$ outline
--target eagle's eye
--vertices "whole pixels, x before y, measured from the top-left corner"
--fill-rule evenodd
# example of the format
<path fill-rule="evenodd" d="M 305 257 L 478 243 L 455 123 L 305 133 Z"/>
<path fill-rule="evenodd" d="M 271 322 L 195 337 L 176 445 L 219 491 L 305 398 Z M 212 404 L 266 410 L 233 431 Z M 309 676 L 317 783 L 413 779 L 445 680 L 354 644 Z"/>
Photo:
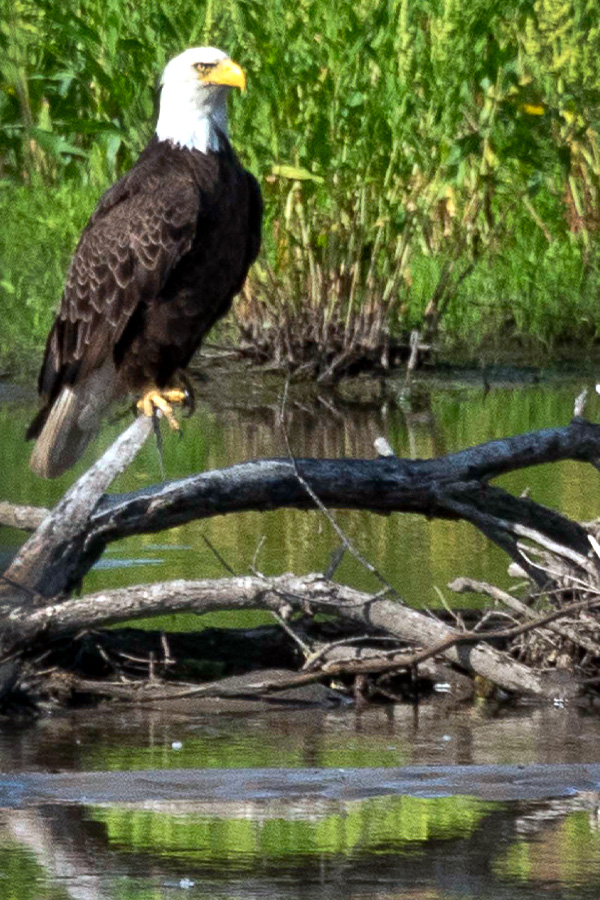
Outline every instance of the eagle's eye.
<path fill-rule="evenodd" d="M 194 67 L 200 75 L 205 76 L 209 74 L 210 70 L 215 67 L 216 63 L 212 62 L 199 62 L 194 64 Z"/>

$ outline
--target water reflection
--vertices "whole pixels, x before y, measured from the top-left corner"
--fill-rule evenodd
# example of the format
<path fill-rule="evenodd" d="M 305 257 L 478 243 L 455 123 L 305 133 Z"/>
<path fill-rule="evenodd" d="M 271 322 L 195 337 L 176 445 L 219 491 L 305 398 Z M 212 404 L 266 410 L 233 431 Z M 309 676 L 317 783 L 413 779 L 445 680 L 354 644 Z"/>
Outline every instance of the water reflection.
<path fill-rule="evenodd" d="M 291 796 L 276 810 L 254 795 L 227 809 L 155 808 L 149 779 L 148 803 L 138 806 L 51 803 L 0 811 L 0 897 L 7 900 L 133 900 L 171 897 L 300 898 L 418 898 L 424 900 L 531 898 L 598 898 L 600 886 L 600 825 L 597 793 L 533 802 L 487 803 L 467 797 L 376 797 L 334 809 Z M 457 711 L 442 705 L 347 712 L 272 711 L 259 716 L 222 711 L 212 715 L 190 702 L 164 710 L 115 708 L 45 720 L 37 725 L 0 729 L 0 771 L 14 773 L 51 771 L 108 772 L 161 769 L 343 768 L 372 766 L 573 763 L 597 761 L 600 719 L 566 708 L 491 714 L 487 708 Z M 372 456 L 374 437 L 384 434 L 399 455 L 428 457 L 518 431 L 567 423 L 580 383 L 531 387 L 497 386 L 485 397 L 480 386 L 435 385 L 425 391 L 418 409 L 399 402 L 340 412 L 321 400 L 288 405 L 288 435 L 296 455 Z M 319 515 L 288 511 L 218 519 L 116 544 L 86 581 L 86 590 L 178 576 L 199 577 L 223 574 L 201 537 L 206 533 L 235 570 L 245 572 L 263 535 L 259 566 L 266 572 L 322 569 L 337 541 Z M 436 604 L 435 588 L 461 573 L 503 583 L 507 561 L 468 526 L 426 521 L 416 517 L 338 513 L 339 519 L 359 547 L 413 603 Z M 166 470 L 170 478 L 259 456 L 282 455 L 286 453 L 276 399 L 260 408 L 205 406 L 186 425 L 185 440 L 166 439 Z M 52 505 L 75 475 L 48 484 L 29 474 L 22 436 L 32 405 L 11 400 L 0 407 L 0 495 L 16 502 Z M 515 492 L 530 487 L 532 496 L 577 518 L 593 518 L 600 506 L 600 479 L 581 465 L 568 464 L 514 474 L 503 481 Z M 114 489 L 129 490 L 161 478 L 155 448 L 148 446 Z M 367 575 L 348 560 L 340 575 L 356 585 L 372 587 Z M 23 535 L 3 530 L 0 551 L 8 557 Z M 104 429 L 99 445 L 106 446 L 123 425 Z M 179 623 L 186 628 L 198 621 L 193 617 Z"/>
<path fill-rule="evenodd" d="M 437 898 L 537 898 L 540 890 L 549 898 L 597 898 L 600 887 L 600 827 L 597 792 L 537 801 L 492 803 L 461 796 L 377 796 L 358 802 L 304 798 L 296 789 L 269 799 L 259 789 L 227 801 L 186 801 L 185 777 L 175 799 L 166 803 L 153 780 L 156 768 L 245 768 L 250 783 L 258 766 L 280 774 L 318 766 L 325 773 L 353 767 L 427 765 L 494 765 L 498 763 L 583 763 L 597 760 L 600 719 L 571 709 L 504 710 L 497 716 L 488 708 L 445 709 L 437 704 L 418 708 L 369 709 L 363 712 L 279 710 L 259 715 L 195 712 L 193 703 L 179 709 L 155 710 L 113 707 L 51 718 L 34 725 L 0 729 L 0 768 L 20 791 L 20 772 L 103 772 L 110 793 L 111 771 L 139 770 L 147 791 L 145 802 L 126 805 L 85 801 L 85 781 L 79 802 L 28 806 L 27 792 L 20 794 L 19 809 L 0 809 L 0 897 L 10 900 L 75 900 L 185 897 L 288 898 Z M 88 796 L 97 796 L 89 778 Z"/>
<path fill-rule="evenodd" d="M 43 720 L 36 724 L 0 728 L 0 772 L 124 771 L 179 768 L 301 768 L 394 767 L 412 765 L 579 764 L 597 762 L 600 743 L 600 717 L 571 708 L 501 709 L 495 714 L 487 707 L 450 708 L 441 701 L 415 708 L 404 705 L 368 708 L 358 714 L 353 710 L 307 710 L 273 708 L 257 714 L 244 704 L 241 711 L 229 711 L 221 704 L 212 712 L 193 700 L 154 709 L 116 705 L 94 710 L 93 715 L 84 710 Z"/>
<path fill-rule="evenodd" d="M 50 806 L 0 813 L 0 883 L 9 886 L 3 897 L 24 900 L 48 900 L 171 896 L 173 891 L 186 891 L 185 896 L 334 898 L 361 897 L 484 898 L 535 897 L 541 889 L 546 897 L 582 900 L 600 890 L 600 838 L 593 804 L 580 800 L 487 805 L 467 798 L 425 799 L 402 797 L 366 801 L 337 815 L 322 816 L 316 811 L 265 819 L 255 816 L 251 801 L 233 818 L 118 808 Z"/>
<path fill-rule="evenodd" d="M 581 380 L 564 383 L 495 386 L 486 395 L 480 385 L 423 383 L 418 401 L 408 410 L 399 383 L 387 401 L 375 405 L 335 408 L 327 398 L 288 402 L 286 420 L 290 445 L 297 456 L 374 456 L 374 438 L 384 434 L 398 455 L 425 457 L 442 454 L 479 442 L 531 429 L 566 424 L 571 417 L 573 398 L 583 385 Z M 84 588 L 91 590 L 174 577 L 212 577 L 224 574 L 221 565 L 203 541 L 206 534 L 236 572 L 247 572 L 259 547 L 258 566 L 267 574 L 293 570 L 299 573 L 325 569 L 338 539 L 320 514 L 286 510 L 264 514 L 250 513 L 189 524 L 158 536 L 135 537 L 114 546 L 106 562 L 89 575 Z M 365 556 L 371 560 L 413 605 L 438 606 L 438 594 L 452 578 L 464 574 L 507 585 L 506 558 L 469 525 L 434 521 L 407 515 L 383 517 L 361 512 L 340 511 L 336 517 Z M 200 405 L 195 415 L 185 422 L 185 437 L 180 441 L 170 434 L 165 437 L 165 468 L 169 478 L 254 458 L 287 455 L 277 396 L 257 409 L 242 403 L 248 391 L 238 385 L 238 406 Z M 22 436 L 33 407 L 20 401 L 0 405 L 0 495 L 16 502 L 52 505 L 74 478 L 73 472 L 54 482 L 44 482 L 29 473 Z M 499 482 L 518 493 L 528 487 L 532 498 L 555 507 L 578 519 L 593 519 L 600 507 L 600 478 L 583 464 L 566 463 L 514 473 Z M 126 474 L 114 485 L 115 490 L 129 490 L 161 479 L 155 446 L 149 444 Z M 338 577 L 363 589 L 373 589 L 373 580 L 356 561 L 348 557 L 339 570 Z M 0 536 L 0 551 L 6 556 L 19 545 L 23 535 L 4 529 Z M 121 422 L 106 426 L 90 457 L 109 443 L 123 426 Z M 182 617 L 180 627 L 196 626 L 196 617 Z M 217 615 L 212 624 L 231 620 Z"/>

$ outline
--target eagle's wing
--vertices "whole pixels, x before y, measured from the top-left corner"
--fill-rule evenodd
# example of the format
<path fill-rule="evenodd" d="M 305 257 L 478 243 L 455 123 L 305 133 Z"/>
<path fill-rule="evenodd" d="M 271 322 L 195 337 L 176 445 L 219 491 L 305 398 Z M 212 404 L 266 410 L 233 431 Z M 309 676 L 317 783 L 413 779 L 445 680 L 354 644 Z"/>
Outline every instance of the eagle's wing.
<path fill-rule="evenodd" d="M 37 438 L 30 465 L 39 476 L 52 477 L 60 474 L 77 460 L 97 430 L 102 413 L 115 396 L 115 355 L 119 341 L 139 305 L 157 296 L 176 264 L 192 245 L 199 215 L 200 197 L 191 177 L 183 171 L 140 177 L 135 168 L 105 194 L 83 232 L 71 263 L 60 308 L 48 338 L 38 387 L 44 405 L 29 427 L 26 438 Z"/>
<path fill-rule="evenodd" d="M 163 177 L 149 175 L 141 187 L 126 176 L 103 197 L 81 237 L 70 266 L 59 312 L 49 336 L 39 382 L 39 391 L 44 400 L 51 400 L 62 386 L 84 378 L 110 358 L 129 321 L 139 304 L 157 296 L 176 264 L 192 245 L 199 214 L 199 194 L 191 180 L 179 173 Z"/>

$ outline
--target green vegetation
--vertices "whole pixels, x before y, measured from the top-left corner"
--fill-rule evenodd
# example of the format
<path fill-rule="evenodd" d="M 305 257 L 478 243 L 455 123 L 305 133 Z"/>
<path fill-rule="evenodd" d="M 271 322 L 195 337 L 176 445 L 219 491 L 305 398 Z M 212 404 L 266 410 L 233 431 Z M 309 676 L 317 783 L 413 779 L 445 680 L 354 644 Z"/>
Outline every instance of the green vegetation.
<path fill-rule="evenodd" d="M 0 335 L 0 354 L 40 344 L 60 293 L 63 270 L 94 197 L 132 163 L 153 129 L 153 80 L 169 57 L 194 44 L 209 43 L 226 48 L 248 70 L 250 91 L 232 102 L 232 134 L 245 163 L 259 176 L 266 201 L 265 249 L 236 311 L 242 337 L 261 353 L 323 372 L 341 371 L 362 354 L 377 360 L 412 328 L 475 348 L 493 336 L 500 345 L 515 334 L 535 341 L 544 350 L 563 341 L 591 342 L 597 338 L 596 299 L 600 285 L 600 259 L 595 233 L 600 221 L 600 8 L 595 0 L 492 0 L 390 0 L 376 4 L 361 0 L 275 0 L 267 5 L 249 0 L 210 0 L 151 0 L 141 6 L 129 0 L 6 0 L 0 28 L 0 242 L 0 315 L 11 323 Z"/>

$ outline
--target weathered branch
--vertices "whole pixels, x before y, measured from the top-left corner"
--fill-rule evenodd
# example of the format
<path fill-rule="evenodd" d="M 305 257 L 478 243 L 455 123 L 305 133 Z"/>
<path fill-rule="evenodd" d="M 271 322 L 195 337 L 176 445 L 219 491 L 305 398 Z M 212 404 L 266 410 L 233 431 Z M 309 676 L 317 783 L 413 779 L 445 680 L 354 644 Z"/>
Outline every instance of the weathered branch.
<path fill-rule="evenodd" d="M 559 549 L 589 572 L 589 543 L 585 528 L 527 498 L 517 498 L 487 483 L 488 479 L 515 469 L 566 458 L 594 462 L 600 454 L 600 426 L 578 419 L 565 428 L 549 429 L 491 442 L 432 460 L 409 460 L 396 458 L 321 460 L 315 459 L 254 461 L 119 495 L 101 495 L 114 477 L 131 460 L 152 429 L 150 420 L 139 419 L 121 436 L 98 463 L 70 490 L 49 517 L 43 518 L 43 511 L 4 510 L 5 519 L 13 515 L 12 523 L 44 519 L 36 534 L 26 543 L 7 572 L 7 581 L 0 593 L 7 603 L 39 602 L 73 588 L 102 553 L 107 543 L 131 534 L 153 532 L 217 514 L 285 507 L 314 508 L 315 502 L 305 485 L 328 508 L 367 509 L 378 513 L 407 512 L 469 521 L 510 554 L 542 586 L 548 575 L 530 564 L 517 541 L 522 535 Z M 10 583 L 22 585 L 26 593 L 15 594 Z"/>
<path fill-rule="evenodd" d="M 0 585 L 0 603 L 38 605 L 59 594 L 69 585 L 73 585 L 82 575 L 80 561 L 88 538 L 90 515 L 116 476 L 127 468 L 153 429 L 153 420 L 140 415 L 117 439 L 98 461 L 79 479 L 60 501 L 49 516 L 45 517 L 35 533 L 22 547 L 4 576 L 4 584 Z"/>
<path fill-rule="evenodd" d="M 517 541 L 522 534 L 561 547 L 585 561 L 590 549 L 585 529 L 565 517 L 526 498 L 516 498 L 501 489 L 487 485 L 487 479 L 518 468 L 566 458 L 593 462 L 600 453 L 600 427 L 578 419 L 567 427 L 540 431 L 491 442 L 434 460 L 410 460 L 390 458 L 371 460 L 264 460 L 247 463 L 123 495 L 103 498 L 91 520 L 88 548 L 93 562 L 108 542 L 127 535 L 173 527 L 194 519 L 232 512 L 271 509 L 281 507 L 314 508 L 314 502 L 301 481 L 306 482 L 324 505 L 330 508 L 367 509 L 378 513 L 408 512 L 469 521 L 508 552 L 542 586 L 548 576 L 529 564 Z"/>
<path fill-rule="evenodd" d="M 470 592 L 486 594 L 495 600 L 507 606 L 521 617 L 534 623 L 540 634 L 544 634 L 546 628 L 555 634 L 565 636 L 576 645 L 600 658 L 600 644 L 579 631 L 575 625 L 564 621 L 558 622 L 547 619 L 541 620 L 539 615 L 524 603 L 507 592 L 487 583 L 468 578 L 462 577 L 456 579 L 448 585 L 449 589 L 457 593 Z M 559 618 L 563 619 L 573 612 L 581 609 L 580 604 L 561 608 Z M 584 608 L 591 604 L 591 600 L 587 600 L 582 603 Z M 553 636 L 547 635 L 550 640 Z"/>
<path fill-rule="evenodd" d="M 465 636 L 441 622 L 398 603 L 325 580 L 319 575 L 303 576 L 285 575 L 270 579 L 251 576 L 215 580 L 167 582 L 97 593 L 73 602 L 65 601 L 33 612 L 13 613 L 11 624 L 25 641 L 33 641 L 41 635 L 56 636 L 79 629 L 93 628 L 161 613 L 192 611 L 202 614 L 216 610 L 265 609 L 279 611 L 283 605 L 302 610 L 308 606 L 315 613 L 331 613 L 373 629 L 382 630 L 410 643 L 417 643 L 426 648 L 433 647 L 449 661 L 467 671 L 476 673 L 508 690 L 544 697 L 556 692 L 545 678 L 487 644 L 474 642 L 475 636 L 467 637 L 468 643 L 459 643 Z M 427 650 L 423 659 L 431 654 Z"/>
<path fill-rule="evenodd" d="M 32 531 L 38 528 L 49 514 L 49 510 L 45 508 L 41 507 L 26 506 L 14 504 L 4 501 L 0 501 L 0 525 L 4 526 L 28 531 Z"/>
<path fill-rule="evenodd" d="M 74 602 L 53 600 L 76 585 L 102 552 L 107 543 L 132 534 L 157 531 L 196 519 L 232 512 L 290 507 L 309 509 L 320 507 L 365 509 L 384 514 L 406 512 L 469 521 L 509 553 L 541 586 L 554 576 L 530 559 L 523 538 L 561 556 L 583 578 L 595 580 L 598 560 L 591 551 L 588 532 L 581 525 L 526 498 L 517 498 L 487 482 L 492 477 L 518 468 L 567 458 L 595 463 L 600 454 L 600 427 L 578 419 L 566 428 L 552 429 L 492 442 L 433 460 L 407 460 L 390 457 L 368 460 L 275 459 L 250 462 L 121 495 L 104 494 L 114 477 L 128 465 L 153 429 L 150 419 L 139 418 L 70 490 L 53 511 L 0 507 L 1 519 L 15 525 L 38 522 L 37 532 L 27 541 L 6 574 L 0 593 L 0 603 L 4 603 L 0 647 L 5 658 L 48 638 L 65 637 L 78 631 L 159 614 L 189 610 L 202 613 L 217 609 L 269 609 L 277 613 L 283 607 L 332 613 L 372 630 L 376 628 L 424 650 L 405 659 L 407 667 L 437 653 L 469 673 L 476 673 L 507 690 L 543 697 L 556 693 L 549 680 L 481 640 L 479 634 L 466 634 L 389 599 L 364 594 L 315 575 L 302 578 L 290 574 L 277 579 L 243 577 L 219 581 L 175 582 L 100 593 Z M 563 615 L 560 611 L 539 622 L 520 625 L 520 633 Z M 591 641 L 579 642 L 590 653 Z"/>
<path fill-rule="evenodd" d="M 323 504 L 331 508 L 367 509 L 378 513 L 409 512 L 470 521 L 504 549 L 539 581 L 541 574 L 528 564 L 516 541 L 524 529 L 585 558 L 590 550 L 586 532 L 579 524 L 526 498 L 517 498 L 487 483 L 487 479 L 524 466 L 568 458 L 593 462 L 600 453 L 600 426 L 578 420 L 567 427 L 540 431 L 488 443 L 437 459 L 416 461 L 392 458 L 369 460 L 266 460 L 250 462 L 121 495 L 104 496 L 90 513 L 69 514 L 80 498 L 94 505 L 86 484 L 78 483 L 24 548 L 7 573 L 10 579 L 23 584 L 22 575 L 35 557 L 38 574 L 25 585 L 48 598 L 73 587 L 100 556 L 107 543 L 131 534 L 153 532 L 217 514 L 285 507 L 314 508 L 314 501 L 302 483 L 303 479 Z M 150 423 L 140 420 L 132 426 L 140 446 L 150 430 Z M 63 536 L 56 535 L 56 522 L 68 512 L 71 521 Z M 116 443 L 110 452 L 115 459 L 120 453 Z M 81 480 L 90 479 L 102 461 Z M 94 497 L 101 493 L 99 481 Z M 51 563 L 51 574 L 43 567 Z"/>

